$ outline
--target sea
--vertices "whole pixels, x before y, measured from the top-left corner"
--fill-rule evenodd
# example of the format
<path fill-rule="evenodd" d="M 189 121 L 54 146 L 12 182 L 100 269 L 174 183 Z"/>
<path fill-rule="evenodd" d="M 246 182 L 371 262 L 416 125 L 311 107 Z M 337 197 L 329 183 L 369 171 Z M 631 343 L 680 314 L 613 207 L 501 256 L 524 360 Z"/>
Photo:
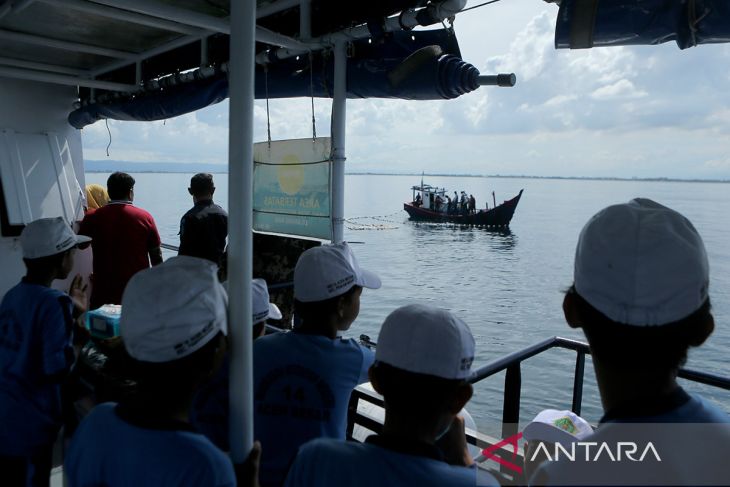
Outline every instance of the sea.
<path fill-rule="evenodd" d="M 703 346 L 690 352 L 687 367 L 730 377 L 730 228 L 730 183 L 628 180 L 606 180 L 443 176 L 423 176 L 426 184 L 475 195 L 478 208 L 507 200 L 525 190 L 511 224 L 506 231 L 409 221 L 402 204 L 412 198 L 411 186 L 420 184 L 421 176 L 383 175 L 346 175 L 346 240 L 350 242 L 362 267 L 377 272 L 383 282 L 381 290 L 363 290 L 360 315 L 347 333 L 355 338 L 364 333 L 377 342 L 378 329 L 389 312 L 402 305 L 419 302 L 446 308 L 467 322 L 476 338 L 477 352 L 474 367 L 479 367 L 552 336 L 584 340 L 581 332 L 566 326 L 561 307 L 564 291 L 571 285 L 575 247 L 581 228 L 591 216 L 606 206 L 639 197 L 651 198 L 686 215 L 694 224 L 705 241 L 711 268 L 710 294 L 716 322 L 715 332 Z M 575 359 L 575 352 L 554 348 L 522 363 L 521 423 L 529 422 L 543 408 L 569 409 L 571 404 Z M 180 216 L 193 205 L 187 189 L 192 174 L 170 173 L 136 173 L 135 204 L 149 211 L 156 220 L 163 242 L 177 246 Z M 497 435 L 502 416 L 504 372 L 475 384 L 475 395 L 467 406 L 480 431 Z M 590 358 L 586 360 L 582 416 L 595 424 L 603 415 Z M 688 390 L 699 392 L 730 413 L 730 392 L 682 381 Z M 226 208 L 229 189 L 226 174 L 215 174 L 215 201 Z M 87 183 L 105 184 L 108 173 L 86 173 Z"/>

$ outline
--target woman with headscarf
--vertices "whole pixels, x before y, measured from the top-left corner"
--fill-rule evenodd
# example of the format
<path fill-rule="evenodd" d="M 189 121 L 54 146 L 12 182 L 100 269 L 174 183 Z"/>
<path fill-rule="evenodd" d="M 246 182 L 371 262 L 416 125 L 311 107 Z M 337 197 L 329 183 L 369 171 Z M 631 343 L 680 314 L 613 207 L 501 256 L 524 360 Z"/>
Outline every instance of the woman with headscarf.
<path fill-rule="evenodd" d="M 109 197 L 106 188 L 98 184 L 90 184 L 86 186 L 86 192 L 87 208 L 85 213 L 88 214 L 105 205 L 109 202 Z"/>

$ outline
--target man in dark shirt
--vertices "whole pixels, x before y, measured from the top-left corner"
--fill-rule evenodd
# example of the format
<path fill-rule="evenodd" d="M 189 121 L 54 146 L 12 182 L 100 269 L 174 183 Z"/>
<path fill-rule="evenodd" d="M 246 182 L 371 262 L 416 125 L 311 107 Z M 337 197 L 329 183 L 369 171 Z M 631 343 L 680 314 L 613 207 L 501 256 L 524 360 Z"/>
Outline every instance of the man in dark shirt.
<path fill-rule="evenodd" d="M 212 199 L 215 189 L 212 175 L 207 173 L 199 173 L 192 177 L 188 191 L 193 196 L 194 206 L 181 218 L 180 229 L 180 240 L 179 255 L 185 255 L 204 258 L 219 264 L 226 245 L 228 215 L 220 206 L 215 204 Z"/>

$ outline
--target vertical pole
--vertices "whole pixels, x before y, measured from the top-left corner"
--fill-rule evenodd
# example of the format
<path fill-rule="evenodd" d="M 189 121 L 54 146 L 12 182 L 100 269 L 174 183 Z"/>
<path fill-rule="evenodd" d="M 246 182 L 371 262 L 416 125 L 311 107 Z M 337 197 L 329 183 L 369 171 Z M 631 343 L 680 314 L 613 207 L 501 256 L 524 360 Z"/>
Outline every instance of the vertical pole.
<path fill-rule="evenodd" d="M 519 413 L 520 409 L 521 389 L 521 367 L 519 362 L 507 367 L 505 378 L 504 400 L 503 409 L 503 422 L 502 437 L 507 438 L 518 433 Z"/>
<path fill-rule="evenodd" d="M 577 415 L 581 415 L 582 399 L 585 361 L 585 353 L 581 351 L 577 352 L 575 370 L 573 391 L 572 406 L 571 410 Z"/>
<path fill-rule="evenodd" d="M 252 329 L 251 292 L 252 266 L 252 196 L 254 77 L 255 17 L 256 1 L 231 1 L 230 63 L 229 68 L 229 230 L 228 265 L 230 368 L 230 396 L 229 433 L 232 459 L 234 463 L 242 463 L 250 452 L 253 442 Z"/>
<path fill-rule="evenodd" d="M 311 38 L 311 0 L 300 0 L 300 27 L 299 38 L 303 40 Z"/>
<path fill-rule="evenodd" d="M 346 77 L 347 63 L 346 42 L 338 41 L 334 47 L 334 80 L 332 110 L 332 197 L 332 208 L 333 242 L 338 243 L 344 240 L 343 230 L 344 224 L 345 154 L 346 103 Z"/>

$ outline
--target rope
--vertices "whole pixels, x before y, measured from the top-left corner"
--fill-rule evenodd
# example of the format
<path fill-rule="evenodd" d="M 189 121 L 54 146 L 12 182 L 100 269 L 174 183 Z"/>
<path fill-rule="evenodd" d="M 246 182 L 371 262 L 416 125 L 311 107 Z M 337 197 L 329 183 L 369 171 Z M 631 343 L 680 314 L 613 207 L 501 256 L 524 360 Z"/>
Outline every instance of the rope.
<path fill-rule="evenodd" d="M 108 120 L 109 119 L 105 118 L 105 123 L 109 136 L 109 140 L 108 144 L 106 148 L 106 154 L 108 158 L 110 156 L 109 151 L 109 149 L 112 143 L 112 136 L 111 132 L 109 128 Z"/>
<path fill-rule="evenodd" d="M 363 231 L 366 230 L 391 230 L 398 229 L 399 226 L 391 224 L 400 224 L 401 222 L 389 219 L 401 213 L 399 212 L 395 212 L 387 215 L 365 216 L 361 216 L 345 219 L 345 221 L 349 230 Z M 379 223 L 361 222 L 357 220 L 369 220 L 379 222 L 386 222 L 384 223 Z"/>
<path fill-rule="evenodd" d="M 269 106 L 268 83 L 268 64 L 264 64 L 265 84 L 266 109 L 267 119 L 267 126 L 268 146 L 269 150 L 271 147 L 271 141 L 272 141 L 271 137 L 270 116 Z"/>
<path fill-rule="evenodd" d="M 501 0 L 491 0 L 481 4 L 471 7 L 463 9 L 459 12 L 461 13 L 487 5 L 495 3 Z"/>
<path fill-rule="evenodd" d="M 315 111 L 314 100 L 313 77 L 313 54 L 311 50 L 309 52 L 310 83 L 310 87 L 312 118 L 312 122 L 313 140 L 316 140 L 317 136 L 316 135 L 316 128 Z"/>

